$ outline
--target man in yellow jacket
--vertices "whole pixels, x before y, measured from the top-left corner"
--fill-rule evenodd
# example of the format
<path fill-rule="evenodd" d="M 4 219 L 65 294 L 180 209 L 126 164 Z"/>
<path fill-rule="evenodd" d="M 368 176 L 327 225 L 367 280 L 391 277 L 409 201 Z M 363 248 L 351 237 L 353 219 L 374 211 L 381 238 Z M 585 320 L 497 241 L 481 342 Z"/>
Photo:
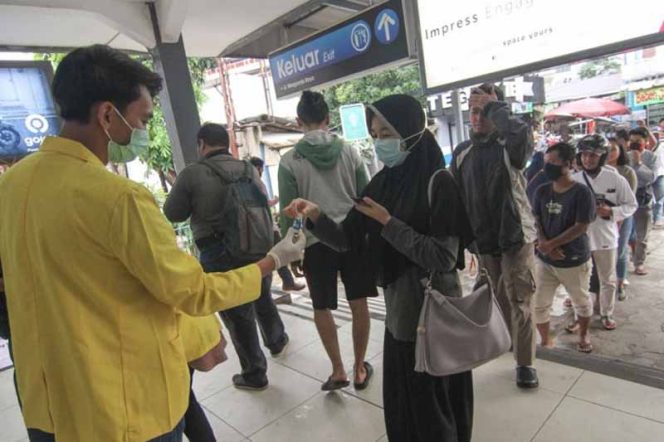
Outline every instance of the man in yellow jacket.
<path fill-rule="evenodd" d="M 182 420 L 189 398 L 189 372 L 176 317 L 178 310 L 193 316 L 204 316 L 255 300 L 259 294 L 262 276 L 301 257 L 304 246 L 303 235 L 296 241 L 291 233 L 259 262 L 227 273 L 204 273 L 198 261 L 177 249 L 174 232 L 145 187 L 108 172 L 104 166 L 109 160 L 126 161 L 137 155 L 149 142 L 145 128 L 152 115 L 152 100 L 162 86 L 160 77 L 119 51 L 99 45 L 75 50 L 62 59 L 53 80 L 53 94 L 64 122 L 60 136 L 46 138 L 39 152 L 28 157 L 0 178 L 0 254 L 5 282 L 19 393 L 23 403 L 23 416 L 32 441 L 51 440 L 74 442 L 180 441 L 182 436 Z"/>

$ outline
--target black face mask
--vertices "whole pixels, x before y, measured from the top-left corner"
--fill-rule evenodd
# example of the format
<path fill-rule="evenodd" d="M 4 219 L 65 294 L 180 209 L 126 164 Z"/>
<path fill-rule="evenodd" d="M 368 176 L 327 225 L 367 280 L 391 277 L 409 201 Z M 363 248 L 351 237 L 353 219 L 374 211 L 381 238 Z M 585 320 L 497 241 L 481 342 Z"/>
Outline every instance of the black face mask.
<path fill-rule="evenodd" d="M 563 174 L 563 165 L 557 165 L 550 163 L 545 163 L 544 168 L 544 173 L 549 180 L 554 181 L 560 178 Z"/>
<path fill-rule="evenodd" d="M 629 149 L 632 150 L 641 150 L 641 144 L 637 142 L 633 142 L 629 144 Z"/>

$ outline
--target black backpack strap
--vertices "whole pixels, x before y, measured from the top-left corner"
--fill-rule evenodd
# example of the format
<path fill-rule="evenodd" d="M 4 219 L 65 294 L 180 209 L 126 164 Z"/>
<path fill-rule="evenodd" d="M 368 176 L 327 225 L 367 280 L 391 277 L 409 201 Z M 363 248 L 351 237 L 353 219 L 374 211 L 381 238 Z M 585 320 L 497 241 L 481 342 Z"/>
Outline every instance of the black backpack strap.
<path fill-rule="evenodd" d="M 236 181 L 232 176 L 212 162 L 207 159 L 204 159 L 199 161 L 200 164 L 204 165 L 213 171 L 216 175 L 220 177 L 223 182 L 227 185 L 232 183 Z"/>
<path fill-rule="evenodd" d="M 585 182 L 590 189 L 594 196 L 597 196 L 595 191 L 586 174 L 584 170 L 582 173 Z"/>

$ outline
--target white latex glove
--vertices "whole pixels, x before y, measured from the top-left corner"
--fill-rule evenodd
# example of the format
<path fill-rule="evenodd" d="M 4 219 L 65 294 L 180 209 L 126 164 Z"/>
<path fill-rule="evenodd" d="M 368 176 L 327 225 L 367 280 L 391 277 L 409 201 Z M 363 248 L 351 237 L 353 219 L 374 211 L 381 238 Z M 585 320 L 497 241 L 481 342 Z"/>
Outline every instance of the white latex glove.
<path fill-rule="evenodd" d="M 303 230 L 299 231 L 297 240 L 294 240 L 294 236 L 297 231 L 293 228 L 289 228 L 287 235 L 269 251 L 267 255 L 273 258 L 275 262 L 275 268 L 278 269 L 295 261 L 303 260 L 304 252 L 306 245 L 306 236 Z"/>

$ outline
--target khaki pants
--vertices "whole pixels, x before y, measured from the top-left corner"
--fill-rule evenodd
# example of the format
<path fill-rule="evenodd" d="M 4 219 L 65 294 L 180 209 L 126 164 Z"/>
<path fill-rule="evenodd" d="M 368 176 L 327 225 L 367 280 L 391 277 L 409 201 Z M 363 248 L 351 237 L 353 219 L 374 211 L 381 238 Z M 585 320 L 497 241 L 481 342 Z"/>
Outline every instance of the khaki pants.
<path fill-rule="evenodd" d="M 534 363 L 536 345 L 531 303 L 535 288 L 533 273 L 534 259 L 534 247 L 532 243 L 525 245 L 520 249 L 498 256 L 480 255 L 480 264 L 482 268 L 486 269 L 496 290 L 496 296 L 503 313 L 506 322 L 511 331 L 514 356 L 518 366 L 530 366 Z"/>
<path fill-rule="evenodd" d="M 616 280 L 616 273 L 617 251 L 615 248 L 610 250 L 601 250 L 593 251 L 592 254 L 600 286 L 599 293 L 600 312 L 601 316 L 612 316 L 615 308 Z"/>
<path fill-rule="evenodd" d="M 535 293 L 535 299 L 534 316 L 536 324 L 549 323 L 551 309 L 556 290 L 562 284 L 570 295 L 576 314 L 580 317 L 587 318 L 592 316 L 593 311 L 589 288 L 592 266 L 590 260 L 579 266 L 568 268 L 558 268 L 550 265 L 537 258 L 535 268 L 537 289 Z"/>
<path fill-rule="evenodd" d="M 634 215 L 634 225 L 636 240 L 633 261 L 634 265 L 637 266 L 644 265 L 647 253 L 648 239 L 652 225 L 652 211 L 651 207 L 641 207 L 643 208 L 638 208 Z"/>

